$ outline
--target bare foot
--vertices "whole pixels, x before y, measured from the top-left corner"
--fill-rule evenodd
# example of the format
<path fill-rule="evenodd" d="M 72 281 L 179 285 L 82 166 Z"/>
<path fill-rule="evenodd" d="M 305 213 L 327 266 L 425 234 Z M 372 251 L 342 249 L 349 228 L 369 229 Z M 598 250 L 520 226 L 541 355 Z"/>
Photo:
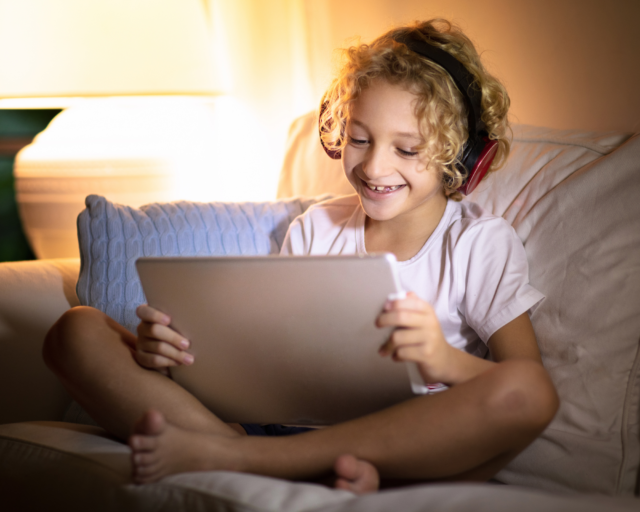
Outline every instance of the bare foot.
<path fill-rule="evenodd" d="M 156 481 L 168 475 L 183 472 L 222 469 L 234 470 L 234 466 L 228 445 L 230 438 L 187 431 L 168 423 L 162 414 L 155 410 L 149 410 L 138 420 L 134 427 L 134 433 L 129 439 L 129 445 L 132 450 L 133 480 L 137 483 L 148 483 Z"/>
<path fill-rule="evenodd" d="M 380 483 L 378 471 L 371 463 L 357 458 L 352 455 L 347 454 L 337 458 L 334 465 L 334 470 L 337 476 L 335 483 L 335 488 L 348 490 L 357 494 L 364 494 L 374 492 L 378 490 Z"/>
<path fill-rule="evenodd" d="M 194 471 L 221 470 L 240 471 L 237 447 L 233 444 L 247 436 L 231 437 L 188 431 L 168 423 L 160 411 L 149 410 L 135 423 L 133 435 L 129 439 L 129 445 L 132 451 L 133 480 L 140 484 L 153 482 L 172 474 Z M 375 467 L 370 463 L 350 455 L 342 455 L 335 460 L 334 469 L 337 477 L 334 484 L 336 488 L 343 489 L 359 494 L 374 492 L 379 488 L 379 476 Z"/>

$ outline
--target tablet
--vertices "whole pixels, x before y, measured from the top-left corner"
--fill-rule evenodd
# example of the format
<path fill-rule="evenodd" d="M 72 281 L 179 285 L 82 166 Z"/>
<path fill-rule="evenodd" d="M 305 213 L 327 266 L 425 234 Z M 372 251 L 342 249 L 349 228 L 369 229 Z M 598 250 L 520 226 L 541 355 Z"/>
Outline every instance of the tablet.
<path fill-rule="evenodd" d="M 191 341 L 190 351 L 194 356 L 195 364 L 170 368 L 173 378 L 225 422 L 276 423 L 299 425 L 329 425 L 371 413 L 414 396 L 406 366 L 379 355 L 378 350 L 390 334 L 390 330 L 375 327 L 375 320 L 388 297 L 401 293 L 393 254 L 356 256 L 305 256 L 140 258 L 136 264 L 148 304 L 172 317 L 171 327 Z"/>

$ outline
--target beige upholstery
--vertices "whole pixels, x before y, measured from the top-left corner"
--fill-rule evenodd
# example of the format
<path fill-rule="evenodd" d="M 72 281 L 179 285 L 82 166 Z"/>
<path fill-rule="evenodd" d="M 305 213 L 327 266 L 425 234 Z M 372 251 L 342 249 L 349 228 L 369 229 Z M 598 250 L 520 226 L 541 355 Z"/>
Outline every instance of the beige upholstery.
<path fill-rule="evenodd" d="M 314 197 L 325 193 L 338 196 L 352 194 L 353 189 L 343 174 L 340 160 L 331 160 L 323 150 L 318 137 L 318 125 L 317 112 L 312 112 L 295 120 L 290 127 L 285 155 L 276 197 L 281 198 L 301 196 Z"/>
<path fill-rule="evenodd" d="M 525 245 L 530 265 L 530 282 L 548 296 L 532 317 L 545 364 L 561 397 L 561 407 L 555 419 L 545 433 L 499 476 L 505 481 L 552 489 L 571 489 L 630 494 L 636 489 L 640 451 L 640 313 L 640 274 L 637 267 L 640 256 L 640 136 L 581 134 L 517 126 L 513 150 L 506 168 L 482 184 L 471 198 L 510 221 Z"/>
<path fill-rule="evenodd" d="M 511 222 L 523 242 L 529 259 L 531 283 L 548 296 L 532 317 L 545 364 L 561 396 L 561 408 L 549 429 L 498 476 L 502 481 L 549 489 L 595 491 L 610 494 L 633 494 L 637 488 L 640 457 L 640 276 L 640 135 L 563 131 L 515 125 L 512 151 L 505 166 L 482 182 L 469 199 Z M 351 190 L 342 172 L 340 161 L 333 161 L 325 155 L 318 140 L 317 113 L 313 112 L 295 121 L 290 133 L 279 195 L 316 195 L 327 192 L 340 193 Z"/>
<path fill-rule="evenodd" d="M 0 424 L 20 421 L 39 420 L 59 420 L 71 400 L 57 379 L 45 366 L 41 356 L 42 342 L 50 326 L 69 308 L 78 305 L 75 289 L 79 268 L 79 259 L 52 260 L 5 263 L 0 265 L 0 345 L 2 352 L 0 359 L 0 373 L 3 382 L 11 383 L 12 389 L 3 388 L 0 412 Z"/>
<path fill-rule="evenodd" d="M 394 510 L 405 512 L 510 512 L 514 510 L 521 512 L 601 512 L 629 512 L 637 510 L 637 501 L 589 496 L 566 496 L 542 493 L 514 486 L 470 484 L 446 484 L 417 486 L 360 497 L 345 491 L 337 491 L 317 484 L 288 482 L 283 480 L 231 472 L 206 472 L 177 474 L 150 485 L 139 486 L 129 483 L 128 447 L 111 439 L 99 428 L 56 422 L 33 422 L 0 426 L 0 509 L 4 512 L 40 510 L 142 512 L 206 511 L 245 512 L 383 512 Z"/>

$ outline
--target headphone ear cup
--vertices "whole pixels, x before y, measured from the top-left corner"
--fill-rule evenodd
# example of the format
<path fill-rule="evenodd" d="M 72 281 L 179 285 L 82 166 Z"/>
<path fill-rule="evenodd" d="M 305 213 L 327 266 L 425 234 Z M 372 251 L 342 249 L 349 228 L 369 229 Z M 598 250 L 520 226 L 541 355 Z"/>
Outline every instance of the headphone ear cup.
<path fill-rule="evenodd" d="M 486 174 L 496 154 L 498 147 L 498 142 L 495 140 L 491 140 L 487 137 L 483 137 L 484 144 L 478 157 L 476 158 L 469 175 L 462 186 L 457 189 L 463 194 L 468 196 L 477 186 Z"/>
<path fill-rule="evenodd" d="M 331 158 L 336 160 L 341 159 L 341 150 L 334 150 L 327 147 L 323 141 L 322 134 L 328 132 L 332 127 L 333 121 L 332 119 L 328 122 L 329 126 L 322 125 L 322 116 L 328 107 L 328 101 L 322 101 L 320 109 L 320 113 L 318 122 L 319 124 L 319 129 L 320 141 L 323 148 L 327 155 Z"/>
<path fill-rule="evenodd" d="M 333 150 L 328 148 L 320 138 L 320 140 L 323 148 L 327 155 L 331 158 L 335 160 L 340 160 L 341 158 L 341 150 Z"/>

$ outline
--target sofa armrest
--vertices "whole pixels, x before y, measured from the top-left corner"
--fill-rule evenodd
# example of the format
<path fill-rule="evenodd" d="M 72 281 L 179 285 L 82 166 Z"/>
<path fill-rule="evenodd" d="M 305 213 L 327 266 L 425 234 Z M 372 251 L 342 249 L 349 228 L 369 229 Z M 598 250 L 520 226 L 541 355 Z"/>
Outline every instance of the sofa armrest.
<path fill-rule="evenodd" d="M 43 339 L 50 326 L 68 309 L 79 304 L 75 291 L 80 264 L 79 258 L 46 260 L 0 263 L 0 346 L 2 353 L 0 360 L 0 387 L 3 391 L 0 412 L 0 424 L 23 421 L 60 419 L 71 400 L 57 379 L 44 364 L 41 353 Z"/>

